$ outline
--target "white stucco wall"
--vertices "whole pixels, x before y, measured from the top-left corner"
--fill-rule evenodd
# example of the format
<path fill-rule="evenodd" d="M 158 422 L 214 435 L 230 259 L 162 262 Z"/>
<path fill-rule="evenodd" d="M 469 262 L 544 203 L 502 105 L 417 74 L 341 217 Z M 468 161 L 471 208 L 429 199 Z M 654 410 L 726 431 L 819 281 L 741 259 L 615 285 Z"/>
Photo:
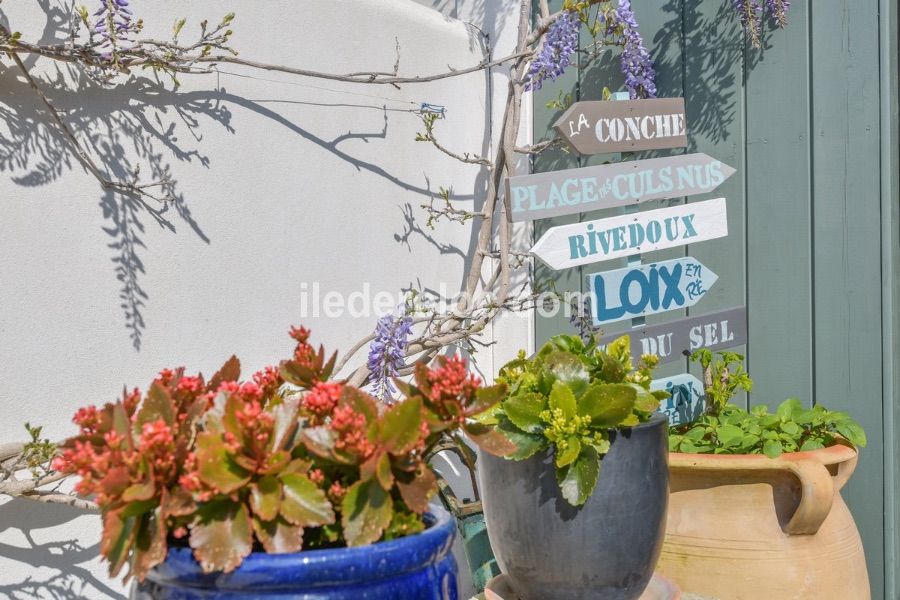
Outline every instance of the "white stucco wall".
<path fill-rule="evenodd" d="M 443 144 L 461 152 L 487 153 L 491 146 L 489 77 L 477 74 L 401 88 L 351 85 L 223 66 L 229 74 L 185 77 L 177 94 L 141 75 L 132 84 L 107 90 L 40 60 L 47 93 L 99 159 L 124 173 L 138 166 L 146 178 L 156 169 L 172 173 L 180 201 L 156 222 L 147 212 L 104 192 L 80 166 L 22 79 L 2 60 L 0 64 L 0 287 L 0 424 L 0 443 L 23 439 L 23 421 L 43 424 L 53 440 L 73 432 L 69 420 L 76 407 L 113 400 L 124 384 L 145 386 L 161 367 L 182 365 L 209 373 L 232 353 L 239 354 L 248 373 L 290 353 L 287 326 L 302 322 L 328 347 L 344 349 L 372 329 L 376 316 L 309 316 L 313 292 L 398 292 L 405 288 L 457 291 L 473 240 L 468 227 L 450 224 L 427 230 L 421 204 L 441 186 L 451 187 L 462 206 L 478 207 L 486 175 L 479 168 L 454 162 L 429 145 L 412 141 L 422 124 L 412 111 L 421 101 L 447 106 L 447 119 L 437 126 Z M 508 2 L 458 1 L 441 13 L 407 0 L 269 0 L 263 3 L 252 0 L 133 0 L 150 36 L 165 37 L 176 17 L 187 16 L 186 40 L 201 19 L 236 12 L 233 45 L 247 58 L 331 72 L 393 69 L 398 41 L 402 74 L 432 73 L 477 62 L 483 57 L 479 33 L 446 15 L 472 19 L 503 47 L 511 45 Z M 0 499 L 0 598 L 118 598 L 122 586 L 105 578 L 105 566 L 97 561 L 98 518 L 55 506 Z M 32 40 L 64 39 L 66 20 L 63 1 L 43 0 L 0 4 L 0 19 Z M 515 349 L 531 340 L 529 317 L 508 320 L 490 334 L 502 342 L 479 355 L 479 368 L 488 377 Z M 77 95 L 63 82 L 74 79 L 84 90 Z M 505 76 L 497 72 L 493 82 L 494 94 Z"/>

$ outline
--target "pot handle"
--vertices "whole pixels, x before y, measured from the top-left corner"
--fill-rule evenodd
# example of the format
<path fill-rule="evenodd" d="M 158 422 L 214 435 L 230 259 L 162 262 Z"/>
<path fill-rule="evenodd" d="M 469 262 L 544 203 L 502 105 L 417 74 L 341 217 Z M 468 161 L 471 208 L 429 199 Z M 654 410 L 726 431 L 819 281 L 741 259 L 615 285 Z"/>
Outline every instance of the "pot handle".
<path fill-rule="evenodd" d="M 834 496 L 834 483 L 830 472 L 822 462 L 811 458 L 799 458 L 788 460 L 776 460 L 778 464 L 794 473 L 800 481 L 801 493 L 800 501 L 794 514 L 788 523 L 785 530 L 789 535 L 813 535 L 817 532 L 830 512 Z"/>

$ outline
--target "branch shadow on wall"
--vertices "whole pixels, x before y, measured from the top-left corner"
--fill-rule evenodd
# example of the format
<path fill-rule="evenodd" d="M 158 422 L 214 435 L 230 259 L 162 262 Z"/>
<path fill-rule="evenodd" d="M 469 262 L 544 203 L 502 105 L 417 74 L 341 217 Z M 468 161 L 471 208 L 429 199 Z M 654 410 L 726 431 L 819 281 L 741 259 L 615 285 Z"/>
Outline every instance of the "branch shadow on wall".
<path fill-rule="evenodd" d="M 26 566 L 31 573 L 22 581 L 0 584 L 0 597 L 12 600 L 32 600 L 37 598 L 57 600 L 79 600 L 86 597 L 101 597 L 116 600 L 126 600 L 120 590 L 110 587 L 108 583 L 94 574 L 89 563 L 97 561 L 99 542 L 86 546 L 78 539 L 59 539 L 55 535 L 53 541 L 37 541 L 49 537 L 41 531 L 62 527 L 78 516 L 89 515 L 99 521 L 99 515 L 60 505 L 39 503 L 31 500 L 13 499 L 0 506 L 4 516 L 0 525 L 0 536 L 6 538 L 9 531 L 14 532 L 15 537 L 24 539 L 24 545 L 17 543 L 0 542 L 0 556 Z"/>
<path fill-rule="evenodd" d="M 102 228 L 106 233 L 115 275 L 120 284 L 119 301 L 133 347 L 139 351 L 146 324 L 142 311 L 149 296 L 140 281 L 146 270 L 142 257 L 148 223 L 173 233 L 184 225 L 206 243 L 210 241 L 193 215 L 174 177 L 170 156 L 181 162 L 208 164 L 207 158 L 196 149 L 184 150 L 175 133 L 177 119 L 193 131 L 202 118 L 209 118 L 230 130 L 230 110 L 212 99 L 167 103 L 163 97 L 172 93 L 159 83 L 145 78 L 137 79 L 124 86 L 106 89 L 74 67 L 57 68 L 51 76 L 40 77 L 39 83 L 79 140 L 113 180 L 142 182 L 168 180 L 157 194 L 173 197 L 173 202 L 156 205 L 133 196 L 101 189 L 99 205 L 107 224 Z M 13 182 L 24 187 L 44 186 L 59 180 L 71 171 L 83 170 L 68 139 L 50 121 L 47 113 L 14 68 L 0 68 L 0 117 L 9 133 L 0 139 L 0 173 L 7 173 Z"/>

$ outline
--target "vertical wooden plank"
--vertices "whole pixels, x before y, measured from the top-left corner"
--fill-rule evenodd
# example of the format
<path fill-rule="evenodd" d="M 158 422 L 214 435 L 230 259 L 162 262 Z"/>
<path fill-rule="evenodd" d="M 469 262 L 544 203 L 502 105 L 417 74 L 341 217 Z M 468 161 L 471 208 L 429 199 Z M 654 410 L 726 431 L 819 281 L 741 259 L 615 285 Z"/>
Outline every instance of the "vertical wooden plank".
<path fill-rule="evenodd" d="M 869 446 L 862 451 L 859 467 L 844 493 L 854 514 L 864 542 L 874 598 L 883 598 L 884 586 L 883 494 L 882 351 L 881 260 L 880 149 L 880 113 L 878 0 L 841 0 L 812 6 L 812 33 L 813 213 L 815 401 L 833 409 L 848 411 L 858 418 L 868 434 Z M 796 357 L 784 356 L 791 363 Z"/>
<path fill-rule="evenodd" d="M 898 458 L 900 454 L 900 349 L 900 130 L 900 98 L 898 94 L 898 81 L 900 73 L 900 8 L 896 0 L 880 0 L 881 160 L 882 276 L 883 354 L 882 358 L 884 387 L 883 400 L 885 447 L 884 475 L 885 479 L 885 598 L 900 598 L 900 507 L 897 500 L 900 496 L 900 478 Z"/>
<path fill-rule="evenodd" d="M 546 80 L 541 89 L 535 92 L 533 101 L 534 111 L 534 140 L 551 139 L 556 135 L 552 125 L 564 111 L 556 108 L 546 106 L 550 102 L 571 93 L 573 101 L 577 99 L 578 69 L 573 65 L 560 77 L 553 81 Z M 535 279 L 542 285 L 553 285 L 558 292 L 570 290 L 580 291 L 580 269 L 571 269 L 555 271 L 535 259 Z M 560 333 L 572 333 L 573 327 L 562 310 L 548 316 L 543 316 L 540 310 L 535 310 L 535 325 L 536 347 L 540 347 L 548 338 Z M 575 154 L 562 149 L 550 149 L 536 156 L 533 161 L 532 172 L 546 172 L 578 167 L 578 160 Z M 545 220 L 535 221 L 534 234 L 535 241 L 551 227 L 569 223 L 578 222 L 578 215 L 574 215 Z M 562 0 L 552 0 L 550 4 L 551 10 L 559 10 L 562 6 Z"/>
<path fill-rule="evenodd" d="M 736 168 L 738 172 L 713 193 L 694 197 L 692 202 L 720 196 L 727 197 L 729 237 L 688 246 L 685 252 L 697 258 L 719 276 L 717 283 L 689 313 L 700 314 L 742 305 L 746 302 L 745 277 L 745 182 L 750 175 L 745 167 L 743 64 L 744 60 L 740 24 L 734 17 L 730 3 L 707 1 L 703 2 L 685 2 L 683 14 L 685 83 L 684 87 L 691 152 L 703 152 Z M 702 378 L 699 365 L 691 365 L 692 373 Z M 735 404 L 746 405 L 744 395 L 735 399 Z M 745 347 L 736 347 L 733 351 L 745 353 Z"/>
<path fill-rule="evenodd" d="M 781 31 L 768 22 L 767 44 L 764 50 L 747 49 L 746 93 L 747 269 L 748 321 L 749 331 L 748 352 L 749 372 L 755 377 L 751 404 L 776 404 L 787 397 L 798 397 L 808 406 L 812 406 L 813 392 L 811 235 L 812 203 L 810 172 L 811 167 L 809 54 L 809 13 L 805 2 L 792 3 L 788 28 Z"/>

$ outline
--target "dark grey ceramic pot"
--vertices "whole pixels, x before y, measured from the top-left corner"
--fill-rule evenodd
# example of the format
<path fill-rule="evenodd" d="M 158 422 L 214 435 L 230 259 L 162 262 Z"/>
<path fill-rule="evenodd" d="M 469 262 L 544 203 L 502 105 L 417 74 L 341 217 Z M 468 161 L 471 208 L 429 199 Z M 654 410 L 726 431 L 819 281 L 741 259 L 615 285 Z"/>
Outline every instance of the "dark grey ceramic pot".
<path fill-rule="evenodd" d="M 508 575 L 513 589 L 522 600 L 632 600 L 640 597 L 652 577 L 662 546 L 668 497 L 667 417 L 658 413 L 649 421 L 634 428 L 613 432 L 611 450 L 602 460 L 599 478 L 593 494 L 582 507 L 571 507 L 559 493 L 551 450 L 520 462 L 510 461 L 481 453 L 478 461 L 484 510 L 491 545 L 502 571 Z"/>

